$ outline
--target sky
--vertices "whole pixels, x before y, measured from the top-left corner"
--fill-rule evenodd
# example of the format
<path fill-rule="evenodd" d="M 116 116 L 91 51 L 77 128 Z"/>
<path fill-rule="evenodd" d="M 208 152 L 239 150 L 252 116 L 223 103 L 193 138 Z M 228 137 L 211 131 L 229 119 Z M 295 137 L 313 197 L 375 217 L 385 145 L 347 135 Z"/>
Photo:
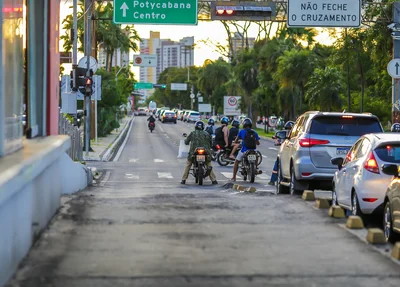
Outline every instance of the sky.
<path fill-rule="evenodd" d="M 220 54 L 214 51 L 214 48 L 199 42 L 201 40 L 211 39 L 215 43 L 219 42 L 227 44 L 227 35 L 224 26 L 218 21 L 199 21 L 197 26 L 160 25 L 135 25 L 135 28 L 141 38 L 149 38 L 150 34 L 150 31 L 159 31 L 162 39 L 169 39 L 176 41 L 188 36 L 194 36 L 196 45 L 194 52 L 194 64 L 197 66 L 202 66 L 205 60 L 209 59 L 214 60 L 221 56 Z M 60 19 L 60 24 L 67 15 L 72 13 L 72 8 L 70 8 L 72 1 L 61 0 Z M 316 40 L 327 44 L 332 42 L 327 32 L 319 34 Z M 252 25 L 249 30 L 248 37 L 257 37 L 258 29 L 258 25 Z M 139 74 L 139 68 L 135 66 L 132 70 L 137 78 Z M 70 66 L 72 65 L 65 65 L 65 72 L 69 74 Z M 133 59 L 133 54 L 138 54 L 131 52 L 132 61 Z M 59 43 L 62 50 L 62 42 Z M 63 25 L 59 24 L 62 30 Z M 66 32 L 61 31 L 61 35 Z"/>

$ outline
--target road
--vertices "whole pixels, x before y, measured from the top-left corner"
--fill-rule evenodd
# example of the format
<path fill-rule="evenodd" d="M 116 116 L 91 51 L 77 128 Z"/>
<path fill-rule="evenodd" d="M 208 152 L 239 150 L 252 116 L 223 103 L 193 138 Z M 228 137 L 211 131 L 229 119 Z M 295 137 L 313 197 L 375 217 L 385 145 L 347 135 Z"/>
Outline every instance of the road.
<path fill-rule="evenodd" d="M 193 123 L 163 124 L 158 122 L 154 133 L 148 132 L 145 117 L 136 117 L 125 146 L 116 161 L 104 163 L 91 163 L 104 171 L 104 176 L 97 185 L 68 198 L 63 198 L 64 206 L 35 245 L 8 286 L 172 286 L 341 286 L 397 286 L 400 279 L 400 265 L 389 257 L 388 246 L 376 248 L 364 242 L 365 230 L 350 232 L 343 227 L 344 219 L 328 218 L 326 210 L 318 210 L 298 196 L 284 195 L 275 195 L 273 188 L 266 186 L 277 151 L 272 142 L 263 140 L 260 149 L 265 157 L 261 167 L 266 173 L 254 184 L 259 190 L 253 194 L 236 193 L 222 185 L 230 178 L 232 167 L 214 166 L 219 185 L 214 187 L 209 180 L 201 187 L 194 184 L 194 178 L 189 178 L 186 185 L 179 184 L 185 159 L 177 159 L 178 144 L 182 134 L 193 129 Z"/>

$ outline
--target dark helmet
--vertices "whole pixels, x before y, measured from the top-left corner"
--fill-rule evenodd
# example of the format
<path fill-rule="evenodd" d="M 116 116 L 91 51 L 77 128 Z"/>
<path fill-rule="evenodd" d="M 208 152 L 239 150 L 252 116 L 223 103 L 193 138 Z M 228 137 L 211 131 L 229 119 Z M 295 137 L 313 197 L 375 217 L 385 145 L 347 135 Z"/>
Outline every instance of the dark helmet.
<path fill-rule="evenodd" d="M 221 120 L 221 124 L 225 124 L 228 125 L 229 121 L 228 117 L 223 117 Z"/>
<path fill-rule="evenodd" d="M 200 121 L 197 121 L 195 124 L 195 129 L 198 130 L 204 130 L 204 122 Z"/>
<path fill-rule="evenodd" d="M 295 122 L 291 121 L 289 121 L 284 124 L 284 128 L 285 130 L 289 130 L 294 126 Z"/>
<path fill-rule="evenodd" d="M 252 120 L 249 118 L 245 118 L 243 121 L 242 126 L 243 124 L 243 128 L 252 128 Z"/>
<path fill-rule="evenodd" d="M 240 124 L 240 122 L 238 120 L 234 119 L 231 124 L 233 127 L 239 128 Z"/>
<path fill-rule="evenodd" d="M 391 128 L 391 132 L 400 132 L 400 124 L 398 123 L 394 123 L 396 124 L 393 124 Z"/>
<path fill-rule="evenodd" d="M 212 125 L 213 126 L 214 125 L 214 121 L 211 117 L 208 121 L 208 125 Z"/>

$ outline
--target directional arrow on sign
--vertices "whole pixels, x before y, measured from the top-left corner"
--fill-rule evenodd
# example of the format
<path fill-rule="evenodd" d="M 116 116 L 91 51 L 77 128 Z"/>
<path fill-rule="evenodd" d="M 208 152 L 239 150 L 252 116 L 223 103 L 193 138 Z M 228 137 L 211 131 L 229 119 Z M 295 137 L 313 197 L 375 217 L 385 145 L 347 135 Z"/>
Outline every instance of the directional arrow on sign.
<path fill-rule="evenodd" d="M 392 78 L 399 79 L 400 77 L 400 58 L 396 58 L 394 59 L 393 59 L 388 63 L 387 70 L 389 74 Z"/>
<path fill-rule="evenodd" d="M 398 62 L 395 64 L 396 70 L 396 75 L 399 75 L 399 66 L 400 66 Z"/>
<path fill-rule="evenodd" d="M 129 9 L 126 3 L 124 2 L 120 8 L 121 9 L 123 10 L 123 17 L 126 17 L 126 10 L 130 10 Z"/>

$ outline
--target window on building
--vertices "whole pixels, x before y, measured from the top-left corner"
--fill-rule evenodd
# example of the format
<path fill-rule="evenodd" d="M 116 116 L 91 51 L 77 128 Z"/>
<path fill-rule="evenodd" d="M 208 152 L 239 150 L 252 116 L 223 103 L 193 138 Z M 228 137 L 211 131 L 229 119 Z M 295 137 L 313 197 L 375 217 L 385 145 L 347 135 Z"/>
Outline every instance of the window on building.
<path fill-rule="evenodd" d="M 24 0 L 3 0 L 1 28 L 0 61 L 0 105 L 2 108 L 0 111 L 0 155 L 8 154 L 22 147 L 24 108 L 23 102 L 24 96 L 24 61 L 24 51 L 25 19 L 23 11 L 24 5 Z"/>

